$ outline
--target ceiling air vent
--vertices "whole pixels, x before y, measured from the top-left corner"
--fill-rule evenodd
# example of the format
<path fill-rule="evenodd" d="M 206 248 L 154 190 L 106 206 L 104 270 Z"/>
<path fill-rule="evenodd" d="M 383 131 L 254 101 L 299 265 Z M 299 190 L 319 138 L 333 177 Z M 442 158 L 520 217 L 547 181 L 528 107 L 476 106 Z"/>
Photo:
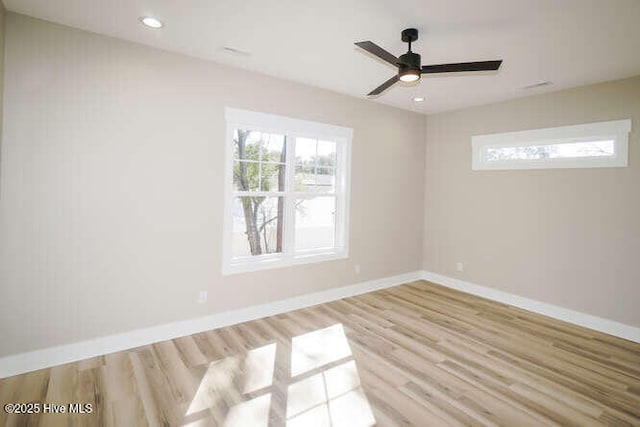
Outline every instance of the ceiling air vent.
<path fill-rule="evenodd" d="M 523 87 L 525 90 L 537 88 L 545 86 L 550 85 L 553 83 L 549 81 L 540 81 Z"/>
<path fill-rule="evenodd" d="M 225 53 L 226 53 L 239 56 L 249 56 L 252 54 L 251 53 L 230 47 L 224 46 L 221 50 Z"/>

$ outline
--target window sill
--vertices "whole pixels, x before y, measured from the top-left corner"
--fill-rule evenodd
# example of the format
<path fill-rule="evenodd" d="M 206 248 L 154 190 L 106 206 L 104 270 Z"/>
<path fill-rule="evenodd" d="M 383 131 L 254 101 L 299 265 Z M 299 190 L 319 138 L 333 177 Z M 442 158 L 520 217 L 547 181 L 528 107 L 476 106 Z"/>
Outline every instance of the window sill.
<path fill-rule="evenodd" d="M 346 250 L 333 250 L 315 251 L 306 253 L 302 253 L 291 256 L 281 256 L 253 259 L 249 258 L 241 260 L 235 260 L 223 266 L 222 275 L 228 275 L 272 269 L 330 261 L 349 258 Z"/>

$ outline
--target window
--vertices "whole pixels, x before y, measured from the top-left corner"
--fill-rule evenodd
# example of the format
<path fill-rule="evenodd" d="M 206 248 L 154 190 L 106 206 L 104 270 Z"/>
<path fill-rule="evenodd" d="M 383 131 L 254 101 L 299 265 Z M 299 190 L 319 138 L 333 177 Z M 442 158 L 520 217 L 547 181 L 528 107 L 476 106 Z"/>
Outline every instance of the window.
<path fill-rule="evenodd" d="M 227 130 L 226 191 L 223 260 L 223 274 L 229 274 L 348 257 L 348 203 L 350 152 L 352 129 L 255 112 L 226 108 Z"/>
<path fill-rule="evenodd" d="M 472 166 L 474 170 L 567 168 L 620 167 L 628 166 L 628 135 L 631 129 L 631 120 L 620 120 L 587 124 L 508 133 L 477 136 L 472 136 Z"/>

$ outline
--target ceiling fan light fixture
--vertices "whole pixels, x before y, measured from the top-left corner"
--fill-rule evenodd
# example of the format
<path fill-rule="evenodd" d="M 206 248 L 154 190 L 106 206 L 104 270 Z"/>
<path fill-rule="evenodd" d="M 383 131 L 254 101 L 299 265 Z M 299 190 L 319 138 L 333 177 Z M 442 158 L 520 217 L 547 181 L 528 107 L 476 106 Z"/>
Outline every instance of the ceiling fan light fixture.
<path fill-rule="evenodd" d="M 420 70 L 410 69 L 406 69 L 400 71 L 399 79 L 404 82 L 413 82 L 418 81 L 421 77 L 421 72 Z"/>
<path fill-rule="evenodd" d="M 398 68 L 398 73 L 367 94 L 367 96 L 376 96 L 381 94 L 399 81 L 404 82 L 416 82 L 420 80 L 422 74 L 434 74 L 485 71 L 495 71 L 499 69 L 503 61 L 499 60 L 482 61 L 426 65 L 422 65 L 420 55 L 412 51 L 412 43 L 418 40 L 418 30 L 414 28 L 407 28 L 401 32 L 401 40 L 408 44 L 408 51 L 404 54 L 397 57 L 371 41 L 366 41 L 356 42 L 355 45 L 393 66 Z"/>

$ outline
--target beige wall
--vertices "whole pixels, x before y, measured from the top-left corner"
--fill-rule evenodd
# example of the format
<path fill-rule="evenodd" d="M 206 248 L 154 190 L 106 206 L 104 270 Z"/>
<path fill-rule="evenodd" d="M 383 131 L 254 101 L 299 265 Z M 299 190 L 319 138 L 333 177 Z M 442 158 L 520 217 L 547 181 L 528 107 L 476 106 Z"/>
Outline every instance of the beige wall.
<path fill-rule="evenodd" d="M 0 149 L 2 145 L 3 114 L 4 86 L 4 49 L 5 27 L 5 21 L 6 11 L 3 4 L 2 0 L 0 0 Z"/>
<path fill-rule="evenodd" d="M 432 116 L 424 117 L 366 101 L 11 14 L 6 15 L 5 123 L 0 169 L 0 356 L 46 347 L 218 312 L 425 268 L 424 269 L 640 327 L 640 140 L 640 77 Z M 353 127 L 350 259 L 227 277 L 221 276 L 224 119 L 225 105 Z M 633 119 L 629 168 L 471 172 L 470 136 L 484 134 L 626 118 Z M 209 289 L 209 304 L 195 304 L 200 289 Z M 464 273 L 454 271 L 457 260 L 465 263 Z"/>
<path fill-rule="evenodd" d="M 137 45 L 8 13 L 7 20 L 5 141 L 3 146 L 0 215 L 0 356 L 208 314 L 417 270 L 421 264 L 423 224 L 424 117 L 363 100 Z M 262 111 L 353 128 L 350 259 L 227 277 L 221 277 L 224 122 L 224 106 Z M 209 289 L 209 304 L 196 305 L 198 290 Z M 361 265 L 361 274 L 354 274 L 355 264 Z"/>
<path fill-rule="evenodd" d="M 426 143 L 424 269 L 511 293 L 640 327 L 640 77 L 430 116 L 427 120 Z M 485 134 L 567 125 L 632 118 L 630 141 L 629 168 L 547 170 L 471 171 L 471 136 Z M 465 271 L 459 274 L 455 269 L 457 260 L 465 263 Z"/>

